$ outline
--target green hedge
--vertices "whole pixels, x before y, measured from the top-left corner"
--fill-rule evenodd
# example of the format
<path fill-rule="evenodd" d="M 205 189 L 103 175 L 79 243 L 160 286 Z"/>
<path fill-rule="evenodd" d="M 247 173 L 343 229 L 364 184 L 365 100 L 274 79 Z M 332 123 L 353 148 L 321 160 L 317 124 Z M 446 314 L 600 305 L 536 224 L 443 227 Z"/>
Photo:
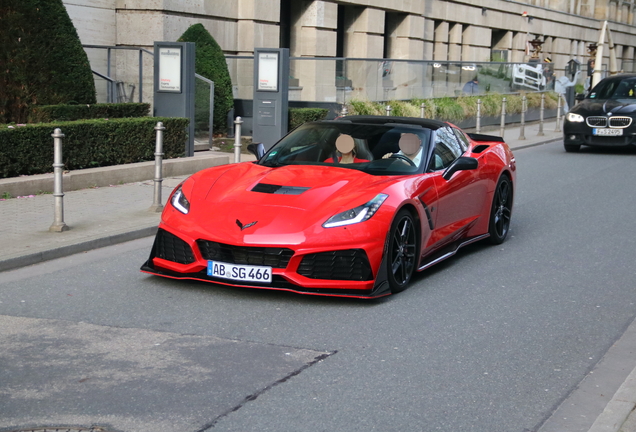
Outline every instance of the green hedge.
<path fill-rule="evenodd" d="M 28 123 L 45 123 L 61 121 L 72 121 L 84 119 L 107 119 L 131 117 L 144 117 L 148 116 L 150 109 L 150 104 L 146 103 L 100 103 L 96 104 L 68 105 L 64 104 L 56 105 L 29 106 Z"/>
<path fill-rule="evenodd" d="M 0 123 L 26 123 L 29 106 L 36 104 L 45 105 L 74 102 L 80 104 L 91 104 L 96 102 L 95 86 L 88 58 L 62 0 L 1 0 L 0 7 L 0 67 L 2 72 L 0 82 Z"/>
<path fill-rule="evenodd" d="M 183 157 L 187 135 L 188 118 L 146 118 L 106 119 L 87 120 L 18 126 L 0 125 L 0 178 L 47 173 L 53 171 L 53 139 L 51 135 L 55 128 L 60 128 L 63 134 L 63 161 L 67 170 L 71 170 L 130 163 L 153 160 L 154 156 L 156 136 L 155 125 L 160 120 L 165 125 L 163 149 L 166 158 Z"/>
<path fill-rule="evenodd" d="M 196 51 L 195 62 L 195 72 L 214 82 L 214 96 L 213 131 L 218 132 L 225 132 L 227 128 L 227 115 L 233 107 L 234 101 L 232 91 L 232 84 L 224 52 L 215 40 L 202 24 L 198 23 L 189 27 L 178 40 L 178 42 L 194 42 Z M 197 93 L 195 104 L 205 107 L 209 102 L 208 92 L 201 88 Z M 207 115 L 203 119 L 195 121 L 207 121 Z"/>
<path fill-rule="evenodd" d="M 307 122 L 321 120 L 327 117 L 328 111 L 327 109 L 317 108 L 290 108 L 288 112 L 289 118 L 288 130 L 292 130 L 301 125 Z"/>

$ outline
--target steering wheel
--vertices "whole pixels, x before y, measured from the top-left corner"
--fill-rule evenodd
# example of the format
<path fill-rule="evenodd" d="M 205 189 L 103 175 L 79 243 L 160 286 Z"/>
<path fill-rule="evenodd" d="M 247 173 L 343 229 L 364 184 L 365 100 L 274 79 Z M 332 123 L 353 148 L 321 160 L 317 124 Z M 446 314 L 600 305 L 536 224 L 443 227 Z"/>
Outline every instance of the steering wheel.
<path fill-rule="evenodd" d="M 408 163 L 412 166 L 415 167 L 416 165 L 411 159 L 404 155 L 396 153 L 394 153 L 388 158 L 393 158 L 402 160 Z"/>

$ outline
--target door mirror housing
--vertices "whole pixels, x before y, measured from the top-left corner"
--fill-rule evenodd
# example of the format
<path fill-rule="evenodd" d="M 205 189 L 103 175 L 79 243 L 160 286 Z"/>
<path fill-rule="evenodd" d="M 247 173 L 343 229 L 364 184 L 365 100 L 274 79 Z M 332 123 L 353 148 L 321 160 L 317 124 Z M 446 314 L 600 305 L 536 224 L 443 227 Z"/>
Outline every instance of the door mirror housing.
<path fill-rule="evenodd" d="M 458 171 L 471 170 L 477 169 L 478 165 L 478 161 L 476 158 L 468 157 L 459 157 L 445 170 L 442 176 L 445 180 L 450 180 L 454 173 Z"/>
<path fill-rule="evenodd" d="M 257 160 L 261 159 L 265 153 L 265 151 L 263 143 L 252 143 L 247 145 L 247 150 L 255 156 L 256 156 Z"/>

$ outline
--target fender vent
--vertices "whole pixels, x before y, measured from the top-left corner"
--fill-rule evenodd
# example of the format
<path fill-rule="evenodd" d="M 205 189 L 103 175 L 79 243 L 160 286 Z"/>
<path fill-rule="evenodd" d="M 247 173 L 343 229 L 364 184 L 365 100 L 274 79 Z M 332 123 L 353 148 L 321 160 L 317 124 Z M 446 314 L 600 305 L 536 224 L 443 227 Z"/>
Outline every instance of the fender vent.
<path fill-rule="evenodd" d="M 472 153 L 474 154 L 478 154 L 489 148 L 489 145 L 481 144 L 482 145 L 477 145 L 477 146 L 473 148 Z"/>

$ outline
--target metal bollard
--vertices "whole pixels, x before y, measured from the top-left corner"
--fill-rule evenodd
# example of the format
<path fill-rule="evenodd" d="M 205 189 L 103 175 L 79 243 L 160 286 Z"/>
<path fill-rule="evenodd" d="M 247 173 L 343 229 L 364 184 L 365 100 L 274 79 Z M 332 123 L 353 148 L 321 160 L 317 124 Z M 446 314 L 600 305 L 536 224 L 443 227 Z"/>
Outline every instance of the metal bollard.
<path fill-rule="evenodd" d="M 527 108 L 527 99 L 525 95 L 523 95 L 522 98 L 522 104 L 521 119 L 519 140 L 526 140 L 525 133 L 525 116 Z"/>
<path fill-rule="evenodd" d="M 162 197 L 162 171 L 163 145 L 163 132 L 165 129 L 162 122 L 157 122 L 157 123 L 154 129 L 156 134 L 155 163 L 154 188 L 153 203 L 147 211 L 154 212 L 160 212 L 163 210 Z"/>
<path fill-rule="evenodd" d="M 500 135 L 503 139 L 504 136 L 505 128 L 506 105 L 507 101 L 505 97 L 502 100 L 501 116 L 500 131 Z"/>
<path fill-rule="evenodd" d="M 391 116 L 391 113 L 392 109 L 390 105 L 387 105 L 386 108 L 386 114 L 387 116 Z"/>
<path fill-rule="evenodd" d="M 234 121 L 235 127 L 235 131 L 234 154 L 234 163 L 240 163 L 241 148 L 242 144 L 241 143 L 241 125 L 243 122 L 240 116 L 237 116 L 235 122 Z"/>
<path fill-rule="evenodd" d="M 560 132 L 561 130 L 560 119 L 561 121 L 561 96 L 559 93 L 557 110 L 556 123 L 555 132 Z"/>
<path fill-rule="evenodd" d="M 421 118 L 425 118 L 425 107 L 426 107 L 425 103 L 421 103 L 421 111 L 420 116 Z"/>
<path fill-rule="evenodd" d="M 481 99 L 477 99 L 477 104 L 476 123 L 476 133 L 478 133 L 479 135 L 481 128 L 481 103 L 482 105 Z"/>
<path fill-rule="evenodd" d="M 54 190 L 53 194 L 54 198 L 54 223 L 49 227 L 49 231 L 54 232 L 61 232 L 69 230 L 69 227 L 65 224 L 64 219 L 63 196 L 64 198 L 63 187 L 63 166 L 64 168 L 62 153 L 62 139 L 65 135 L 62 133 L 60 128 L 56 128 L 51 136 L 54 138 L 54 161 L 53 165 L 54 171 Z"/>
<path fill-rule="evenodd" d="M 537 135 L 540 136 L 544 136 L 544 118 L 545 98 L 545 94 L 543 93 L 541 94 L 540 113 L 539 130 Z"/>
<path fill-rule="evenodd" d="M 346 104 L 343 104 L 341 112 L 341 116 L 343 116 L 343 117 L 347 115 L 348 115 L 348 110 Z"/>

